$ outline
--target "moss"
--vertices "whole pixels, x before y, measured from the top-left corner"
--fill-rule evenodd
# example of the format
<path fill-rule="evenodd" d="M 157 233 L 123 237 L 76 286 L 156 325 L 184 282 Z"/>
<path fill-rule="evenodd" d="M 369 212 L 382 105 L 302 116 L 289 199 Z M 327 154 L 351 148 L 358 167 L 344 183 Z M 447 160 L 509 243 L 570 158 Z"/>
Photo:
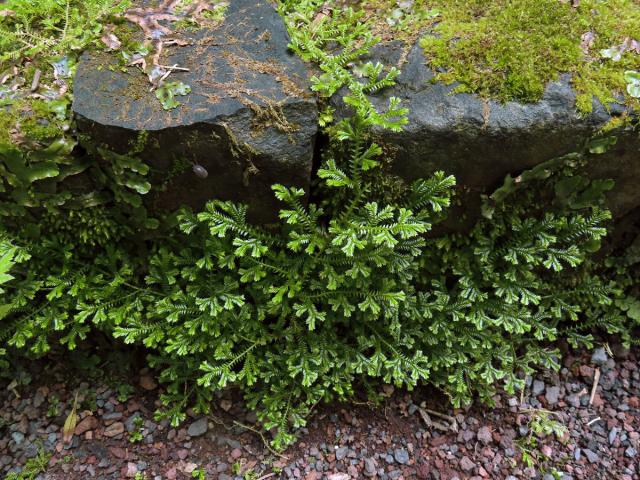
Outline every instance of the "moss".
<path fill-rule="evenodd" d="M 131 149 L 126 153 L 130 156 L 138 155 L 144 151 L 147 146 L 149 139 L 149 132 L 145 130 L 140 130 L 137 135 L 135 139 L 131 142 Z"/>
<path fill-rule="evenodd" d="M 60 137 L 64 135 L 63 129 L 67 124 L 66 120 L 67 100 L 48 101 L 30 98 L 23 98 L 15 101 L 4 107 L 0 108 L 0 143 L 12 143 L 17 139 L 22 139 L 29 142 L 46 142 Z M 64 112 L 62 118 L 58 115 L 60 111 Z"/>
<path fill-rule="evenodd" d="M 573 84 L 578 94 L 577 107 L 581 112 L 591 111 L 593 95 L 605 104 L 615 101 L 625 90 L 623 71 L 637 67 L 640 57 L 632 52 L 626 52 L 618 62 L 602 58 L 600 50 L 621 44 L 627 37 L 636 38 L 640 32 L 640 4 L 633 0 L 582 0 L 577 7 L 559 0 L 419 0 L 420 8 L 436 8 L 440 13 L 439 22 L 432 28 L 432 33 L 422 39 L 421 44 L 432 67 L 440 71 L 435 78 L 448 83 L 461 82 L 456 91 L 472 92 L 504 101 L 534 102 L 541 99 L 546 83 L 558 79 L 561 73 L 571 73 Z M 594 41 L 586 54 L 581 47 L 581 36 L 587 32 L 595 34 Z M 628 98 L 627 103 L 637 107 L 638 100 Z"/>
<path fill-rule="evenodd" d="M 66 244 L 73 244 L 81 247 L 88 246 L 104 246 L 117 241 L 131 233 L 127 227 L 118 222 L 110 208 L 100 207 L 95 207 L 78 210 L 64 209 L 58 209 L 54 211 L 45 211 L 39 219 L 39 226 L 42 231 L 42 236 L 48 238 L 52 237 L 57 238 Z"/>
<path fill-rule="evenodd" d="M 17 112 L 13 108 L 12 106 L 4 106 L 0 108 L 0 144 L 9 144 L 12 142 L 10 133 L 15 127 L 18 122 Z"/>

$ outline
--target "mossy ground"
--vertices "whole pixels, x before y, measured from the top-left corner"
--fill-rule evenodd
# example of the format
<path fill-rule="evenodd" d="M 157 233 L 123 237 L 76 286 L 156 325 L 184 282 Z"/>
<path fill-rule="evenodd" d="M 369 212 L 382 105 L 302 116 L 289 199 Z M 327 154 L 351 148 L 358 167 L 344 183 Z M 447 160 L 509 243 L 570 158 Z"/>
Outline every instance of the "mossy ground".
<path fill-rule="evenodd" d="M 0 144 L 14 144 L 27 149 L 52 141 L 63 136 L 70 128 L 70 107 L 74 68 L 81 51 L 93 43 L 98 43 L 102 28 L 101 22 L 108 22 L 124 11 L 130 3 L 125 0 L 75 0 L 71 1 L 47 0 L 32 2 L 21 0 L 10 0 L 3 3 L 6 14 L 0 17 L 0 71 L 4 79 L 4 84 L 0 89 Z M 62 70 L 56 75 L 54 63 L 68 66 Z"/>

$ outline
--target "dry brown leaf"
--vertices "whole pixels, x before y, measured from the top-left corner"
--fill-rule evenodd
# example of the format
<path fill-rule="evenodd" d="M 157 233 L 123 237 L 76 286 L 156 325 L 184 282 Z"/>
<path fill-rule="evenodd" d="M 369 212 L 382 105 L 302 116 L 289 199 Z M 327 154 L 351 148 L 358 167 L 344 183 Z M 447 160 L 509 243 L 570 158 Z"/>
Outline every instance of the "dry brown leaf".
<path fill-rule="evenodd" d="M 640 54 L 640 41 L 627 37 L 625 40 L 624 44 L 628 50 L 629 50 L 637 54 Z"/>
<path fill-rule="evenodd" d="M 108 49 L 113 50 L 119 49 L 122 45 L 121 42 L 117 36 L 113 33 L 106 33 L 106 34 L 102 36 L 101 41 L 106 45 Z"/>
<path fill-rule="evenodd" d="M 581 42 L 580 46 L 583 52 L 584 52 L 586 56 L 593 45 L 595 40 L 595 35 L 593 32 L 589 31 L 590 32 L 585 32 L 581 37 Z"/>

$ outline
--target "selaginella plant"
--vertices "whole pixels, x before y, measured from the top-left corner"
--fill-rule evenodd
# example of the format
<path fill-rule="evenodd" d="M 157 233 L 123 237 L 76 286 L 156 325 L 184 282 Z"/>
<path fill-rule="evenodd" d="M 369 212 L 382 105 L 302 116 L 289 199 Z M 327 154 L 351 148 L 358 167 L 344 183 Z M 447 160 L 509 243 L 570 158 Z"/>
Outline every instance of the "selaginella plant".
<path fill-rule="evenodd" d="M 291 427 L 301 427 L 317 402 L 350 398 L 360 387 L 388 383 L 409 388 L 429 381 L 448 393 L 456 406 L 467 402 L 478 392 L 487 400 L 501 384 L 513 392 L 536 365 L 557 366 L 558 354 L 547 343 L 563 335 L 575 342 L 590 342 L 589 330 L 597 325 L 615 333 L 628 330 L 628 318 L 612 299 L 618 295 L 585 260 L 604 235 L 609 213 L 600 207 L 602 194 L 610 184 L 575 180 L 580 156 L 563 158 L 506 182 L 485 204 L 484 217 L 469 234 L 429 238 L 432 224 L 444 218 L 456 181 L 441 172 L 380 196 L 379 184 L 386 182 L 382 149 L 373 139 L 372 129 L 401 129 L 407 113 L 394 98 L 384 112 L 375 109 L 368 96 L 391 84 L 399 72 L 371 62 L 357 63 L 375 40 L 352 10 L 318 13 L 324 1 L 283 2 L 280 7 L 292 35 L 292 48 L 304 58 L 317 63 L 323 73 L 313 79 L 313 89 L 326 98 L 343 89 L 347 116 L 334 122 L 332 109 L 322 111 L 331 143 L 324 155 L 311 203 L 303 190 L 274 184 L 274 195 L 283 202 L 278 226 L 260 227 L 247 222 L 245 205 L 214 200 L 198 213 L 185 210 L 164 220 L 166 236 L 140 239 L 95 208 L 73 213 L 57 211 L 55 219 L 11 230 L 0 244 L 0 338 L 8 347 L 43 354 L 56 345 L 74 346 L 97 330 L 124 341 L 146 347 L 164 385 L 165 414 L 179 424 L 189 406 L 206 413 L 216 391 L 233 385 L 240 389 L 267 429 L 273 430 L 275 447 L 282 448 L 293 440 Z M 72 224 L 83 214 L 83 234 L 73 236 L 65 225 Z M 115 210 L 129 199 L 115 196 Z M 599 319 L 612 309 L 621 315 Z M 597 320 L 583 322 L 583 311 Z M 355 63 L 361 75 L 352 74 Z"/>
<path fill-rule="evenodd" d="M 432 381 L 450 392 L 455 404 L 467 403 L 473 390 L 490 402 L 497 381 L 511 393 L 524 387 L 525 376 L 532 373 L 535 366 L 558 369 L 560 353 L 550 342 L 559 339 L 566 339 L 574 346 L 591 344 L 594 326 L 612 333 L 620 333 L 629 322 L 621 317 L 605 318 L 603 311 L 613 312 L 612 299 L 616 295 L 610 285 L 593 271 L 583 268 L 585 260 L 599 248 L 611 213 L 601 207 L 603 192 L 612 187 L 610 182 L 592 182 L 576 174 L 575 169 L 585 159 L 580 155 L 567 155 L 525 172 L 515 181 L 511 178 L 484 203 L 484 217 L 469 233 L 449 235 L 433 240 L 421 258 L 423 287 L 419 293 L 425 331 L 423 341 L 433 346 L 430 352 Z M 557 188 L 566 179 L 579 179 L 571 193 L 571 202 L 566 202 L 566 191 Z"/>

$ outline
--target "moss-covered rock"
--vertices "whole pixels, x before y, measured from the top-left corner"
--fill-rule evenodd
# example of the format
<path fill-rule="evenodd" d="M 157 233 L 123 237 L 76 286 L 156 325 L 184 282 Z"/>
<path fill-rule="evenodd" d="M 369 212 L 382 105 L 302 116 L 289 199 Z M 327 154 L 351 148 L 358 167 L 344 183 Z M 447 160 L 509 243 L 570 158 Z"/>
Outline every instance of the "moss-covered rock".
<path fill-rule="evenodd" d="M 577 93 L 577 108 L 583 112 L 591 112 L 593 95 L 603 104 L 619 101 L 624 97 L 626 86 L 624 72 L 638 66 L 640 62 L 640 52 L 628 46 L 617 61 L 610 58 L 615 52 L 608 54 L 607 49 L 615 49 L 640 35 L 640 4 L 633 0 L 585 0 L 578 2 L 554 0 L 433 0 L 426 3 L 440 12 L 437 22 L 421 43 L 429 63 L 438 73 L 435 79 L 447 82 L 459 82 L 456 91 L 472 92 L 504 101 L 536 102 L 542 99 L 546 85 L 552 81 L 557 81 L 562 73 L 571 73 L 572 83 Z M 637 107 L 638 99 L 626 98 L 627 102 Z"/>
<path fill-rule="evenodd" d="M 392 171 L 404 179 L 415 180 L 439 169 L 456 176 L 461 192 L 459 200 L 463 206 L 458 215 L 451 215 L 450 225 L 457 227 L 473 224 L 480 212 L 480 195 L 493 191 L 508 174 L 516 176 L 521 172 L 560 155 L 583 150 L 591 139 L 613 125 L 619 125 L 607 135 L 623 135 L 605 154 L 592 155 L 593 168 L 587 171 L 592 178 L 613 178 L 621 185 L 609 194 L 609 206 L 618 217 L 640 206 L 640 196 L 632 186 L 640 182 L 640 136 L 628 125 L 634 114 L 628 107 L 613 103 L 608 109 L 595 99 L 591 114 L 583 114 L 576 107 L 577 96 L 569 75 L 563 75 L 546 86 L 541 100 L 534 103 L 504 102 L 469 93 L 455 93 L 455 87 L 436 80 L 437 76 L 427 65 L 422 48 L 416 43 L 407 55 L 402 41 L 384 43 L 375 47 L 372 56 L 387 65 L 402 64 L 402 72 L 395 85 L 371 99 L 381 109 L 392 96 L 401 98 L 409 111 L 407 124 L 400 133 L 380 132 L 380 140 L 392 158 Z"/>
<path fill-rule="evenodd" d="M 632 42 L 640 39 L 640 4 L 633 0 L 584 0 L 576 2 L 567 0 L 368 0 L 357 3 L 363 10 L 373 32 L 384 40 L 402 40 L 412 45 L 419 37 L 429 66 L 437 72 L 435 79 L 449 84 L 456 82 L 456 92 L 477 93 L 483 97 L 505 101 L 536 102 L 542 99 L 546 85 L 566 73 L 572 74 L 572 84 L 577 93 L 577 107 L 582 112 L 591 112 L 593 95 L 603 104 L 622 100 L 637 108 L 640 101 L 625 95 L 626 85 L 623 72 L 639 68 L 640 60 L 640 45 Z M 339 0 L 346 4 L 354 2 Z"/>

